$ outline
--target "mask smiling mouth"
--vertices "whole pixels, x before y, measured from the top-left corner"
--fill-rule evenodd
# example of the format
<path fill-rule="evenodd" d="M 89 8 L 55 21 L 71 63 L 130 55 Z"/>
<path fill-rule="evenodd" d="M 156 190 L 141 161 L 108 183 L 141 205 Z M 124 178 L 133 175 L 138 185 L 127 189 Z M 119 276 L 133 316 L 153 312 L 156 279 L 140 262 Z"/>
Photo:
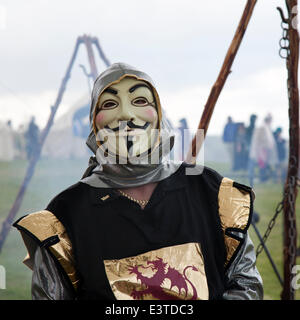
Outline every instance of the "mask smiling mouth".
<path fill-rule="evenodd" d="M 135 129 L 146 130 L 150 124 L 151 123 L 147 122 L 142 126 L 137 125 L 135 124 L 131 121 L 121 121 L 121 123 L 118 127 L 112 128 L 111 128 L 107 125 L 103 128 L 110 130 L 115 131 L 113 132 L 121 131 L 126 129 L 126 127 L 130 127 L 128 128 L 131 129 L 126 131 L 133 131 L 133 129 Z"/>

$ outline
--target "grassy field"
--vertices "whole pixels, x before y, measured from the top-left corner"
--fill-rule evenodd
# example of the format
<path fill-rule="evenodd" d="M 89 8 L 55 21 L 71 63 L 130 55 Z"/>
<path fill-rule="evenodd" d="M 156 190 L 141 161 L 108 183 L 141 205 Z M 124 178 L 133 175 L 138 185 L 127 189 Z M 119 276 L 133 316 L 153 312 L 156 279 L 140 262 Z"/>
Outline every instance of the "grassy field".
<path fill-rule="evenodd" d="M 59 192 L 70 185 L 78 181 L 86 167 L 86 160 L 61 161 L 41 160 L 38 164 L 33 178 L 28 188 L 16 219 L 28 213 L 43 209 L 48 204 L 49 200 Z M 6 289 L 0 289 L 0 300 L 4 299 L 15 300 L 22 300 L 31 299 L 30 294 L 31 272 L 22 262 L 26 252 L 19 233 L 13 228 L 10 232 L 0 255 L 0 265 L 4 266 L 6 270 Z M 15 161 L 11 163 L 0 162 L 0 227 L 8 212 L 14 200 L 25 173 L 27 166 L 26 161 Z M 282 185 L 271 183 L 264 184 L 257 184 L 255 187 L 256 198 L 255 203 L 255 210 L 260 214 L 260 220 L 257 226 L 263 235 L 269 221 L 274 214 L 277 203 L 281 200 L 282 194 Z M 265 253 L 263 251 L 258 258 L 257 262 L 257 266 L 263 278 L 264 284 L 265 300 L 280 300 L 281 287 L 277 278 Z M 282 220 L 282 216 L 280 215 L 267 243 L 270 252 L 281 274 L 283 269 L 282 256 L 282 235 L 283 229 Z M 242 183 L 248 183 L 244 178 L 238 178 L 229 174 L 227 165 L 214 164 L 210 164 L 211 167 L 217 170 L 221 173 Z M 258 239 L 254 231 L 253 227 L 250 227 L 250 235 L 256 247 L 258 243 Z M 300 230 L 300 201 L 298 197 L 297 204 L 298 230 Z M 300 288 L 296 293 L 296 299 L 300 301 Z M 296 261 L 300 266 L 300 258 Z"/>

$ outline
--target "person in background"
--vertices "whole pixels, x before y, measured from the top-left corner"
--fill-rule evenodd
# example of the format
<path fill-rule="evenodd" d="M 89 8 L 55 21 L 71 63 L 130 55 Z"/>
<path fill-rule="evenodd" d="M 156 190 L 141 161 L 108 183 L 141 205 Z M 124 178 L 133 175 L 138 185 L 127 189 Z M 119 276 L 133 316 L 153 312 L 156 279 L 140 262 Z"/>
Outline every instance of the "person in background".
<path fill-rule="evenodd" d="M 239 170 L 243 170 L 247 168 L 247 146 L 246 133 L 246 129 L 244 123 L 238 123 L 236 124 L 237 128 L 236 136 L 234 144 L 234 161 L 233 170 L 235 171 Z"/>
<path fill-rule="evenodd" d="M 246 129 L 246 139 L 248 144 L 250 144 L 252 139 L 253 133 L 255 128 L 255 124 L 257 119 L 257 115 L 253 114 L 250 117 L 250 121 L 249 125 Z"/>
<path fill-rule="evenodd" d="M 35 122 L 35 118 L 34 116 L 32 117 L 27 130 L 25 134 L 26 143 L 26 147 L 27 159 L 29 160 L 32 158 L 36 151 L 39 144 L 39 129 Z"/>
<path fill-rule="evenodd" d="M 277 178 L 279 182 L 283 183 L 285 177 L 286 171 L 284 167 L 284 163 L 286 158 L 286 141 L 282 136 L 282 129 L 283 128 L 279 127 L 274 131 L 274 136 L 276 144 L 277 150 L 278 161 L 276 167 L 276 175 L 275 177 Z"/>
<path fill-rule="evenodd" d="M 247 164 L 248 164 L 250 160 L 249 156 L 251 143 L 254 130 L 255 130 L 255 126 L 257 118 L 257 115 L 253 114 L 251 114 L 250 118 L 249 125 L 250 126 L 246 127 L 246 138 L 247 148 L 246 152 Z"/>
<path fill-rule="evenodd" d="M 226 125 L 225 125 L 223 133 L 223 138 L 222 136 L 223 141 L 225 144 L 226 145 L 230 160 L 233 169 L 234 165 L 234 145 L 236 133 L 236 125 L 233 121 L 231 116 L 228 116 Z"/>
<path fill-rule="evenodd" d="M 72 129 L 74 136 L 76 136 L 82 138 L 86 138 L 89 134 L 89 105 L 84 105 L 75 112 L 72 119 Z"/>
<path fill-rule="evenodd" d="M 276 144 L 271 127 L 272 123 L 272 115 L 268 114 L 264 119 L 264 123 L 262 127 L 262 132 L 264 136 L 261 142 L 262 146 L 260 155 L 258 160 L 260 168 L 260 178 L 261 182 L 267 181 L 270 178 L 274 178 L 275 169 L 278 163 Z"/>
<path fill-rule="evenodd" d="M 269 113 L 265 118 L 261 126 L 257 127 L 254 131 L 250 149 L 249 157 L 250 159 L 248 167 L 248 173 L 249 183 L 251 187 L 253 187 L 255 166 L 258 165 L 259 169 L 260 181 L 263 182 L 267 181 L 272 175 L 272 169 L 276 164 L 277 161 L 276 146 L 275 140 L 271 129 L 272 117 Z"/>

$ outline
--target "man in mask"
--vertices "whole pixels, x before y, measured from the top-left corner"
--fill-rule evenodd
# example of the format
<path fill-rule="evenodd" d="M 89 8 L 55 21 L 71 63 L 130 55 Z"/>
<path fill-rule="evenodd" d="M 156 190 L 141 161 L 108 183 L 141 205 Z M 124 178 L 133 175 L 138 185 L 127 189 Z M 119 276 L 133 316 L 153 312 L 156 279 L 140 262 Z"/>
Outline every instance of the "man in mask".
<path fill-rule="evenodd" d="M 33 271 L 32 288 L 32 299 L 102 299 L 107 300 L 120 299 L 199 300 L 216 299 L 263 299 L 262 279 L 256 269 L 254 248 L 247 231 L 250 224 L 253 207 L 253 194 L 251 189 L 221 176 L 209 168 L 170 161 L 168 156 L 175 139 L 166 123 L 157 92 L 151 79 L 147 74 L 123 63 L 112 65 L 96 79 L 93 90 L 90 115 L 91 129 L 87 144 L 95 154 L 81 180 L 55 197 L 44 210 L 20 218 L 14 225 L 21 233 L 29 254 L 24 261 Z M 193 174 L 187 174 L 187 169 L 194 169 Z"/>

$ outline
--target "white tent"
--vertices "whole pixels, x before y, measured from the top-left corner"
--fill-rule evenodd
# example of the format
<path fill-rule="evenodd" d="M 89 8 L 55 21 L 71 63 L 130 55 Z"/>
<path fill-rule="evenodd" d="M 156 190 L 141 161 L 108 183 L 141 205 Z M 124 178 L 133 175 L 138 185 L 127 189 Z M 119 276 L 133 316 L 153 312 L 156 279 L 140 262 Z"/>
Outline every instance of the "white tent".
<path fill-rule="evenodd" d="M 88 148 L 85 143 L 86 139 L 78 136 L 74 135 L 73 130 L 73 119 L 74 113 L 78 110 L 83 106 L 88 104 L 89 98 L 90 97 L 84 96 L 64 114 L 55 121 L 51 128 L 44 145 L 42 151 L 42 157 L 53 158 L 65 159 L 76 158 L 88 158 L 91 154 Z M 84 121 L 86 124 L 89 123 L 88 115 Z"/>

